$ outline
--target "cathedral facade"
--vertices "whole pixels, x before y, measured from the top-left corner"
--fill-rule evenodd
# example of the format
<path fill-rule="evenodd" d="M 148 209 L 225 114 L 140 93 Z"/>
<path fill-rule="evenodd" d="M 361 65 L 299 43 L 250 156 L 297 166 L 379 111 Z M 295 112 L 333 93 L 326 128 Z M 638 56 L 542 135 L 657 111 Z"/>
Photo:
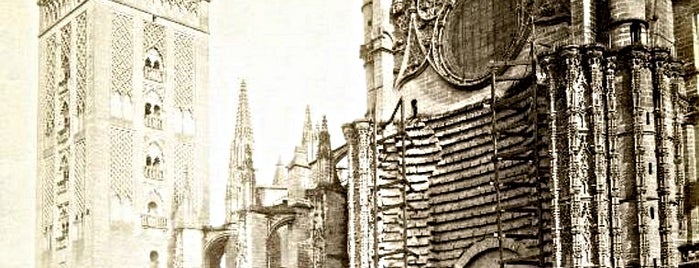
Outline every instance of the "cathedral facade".
<path fill-rule="evenodd" d="M 587 1 L 525 0 L 484 1 L 450 0 L 364 0 L 363 5 L 365 42 L 360 51 L 366 69 L 368 111 L 363 119 L 342 126 L 348 144 L 338 156 L 348 160 L 350 176 L 347 185 L 349 267 L 695 267 L 697 244 L 696 150 L 697 60 L 699 6 L 696 1 L 596 0 Z"/>

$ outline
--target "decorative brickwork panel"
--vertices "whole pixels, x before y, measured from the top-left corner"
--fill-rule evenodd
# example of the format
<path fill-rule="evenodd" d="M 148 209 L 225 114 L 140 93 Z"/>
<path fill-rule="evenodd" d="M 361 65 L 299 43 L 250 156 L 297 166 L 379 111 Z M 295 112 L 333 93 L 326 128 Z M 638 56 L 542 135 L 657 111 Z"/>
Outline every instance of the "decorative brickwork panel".
<path fill-rule="evenodd" d="M 44 231 L 53 223 L 54 191 L 55 177 L 58 171 L 57 171 L 55 163 L 54 156 L 50 155 L 42 159 L 41 166 L 42 166 L 41 171 L 41 204 L 42 208 L 40 218 L 41 216 L 41 226 Z"/>
<path fill-rule="evenodd" d="M 127 95 L 131 96 L 131 92 L 133 87 L 133 55 L 134 51 L 133 38 L 133 18 L 123 14 L 115 13 L 112 22 L 112 46 L 111 44 L 112 54 L 111 81 L 111 90 L 122 95 Z"/>
<path fill-rule="evenodd" d="M 175 178 L 174 182 L 175 192 L 175 199 L 178 204 L 182 204 L 185 196 L 189 196 L 191 202 L 193 202 L 191 194 L 192 181 L 194 168 L 193 157 L 193 144 L 182 143 L 184 144 L 178 144 L 175 149 L 175 163 L 174 167 L 175 171 Z"/>
<path fill-rule="evenodd" d="M 167 54 L 165 51 L 165 26 L 146 21 L 144 28 L 144 42 L 143 46 L 144 52 L 152 48 L 156 48 L 163 56 Z"/>
<path fill-rule="evenodd" d="M 113 127 L 110 130 L 110 182 L 110 186 L 112 193 L 122 200 L 127 199 L 132 201 L 134 186 L 132 174 L 133 168 L 133 145 L 134 135 L 132 130 Z"/>
<path fill-rule="evenodd" d="M 85 212 L 86 205 L 85 202 L 86 176 L 86 143 L 85 139 L 81 139 L 75 142 L 75 157 L 74 188 L 74 215 L 80 215 Z"/>
<path fill-rule="evenodd" d="M 85 112 L 86 107 L 88 62 L 88 53 L 89 43 L 87 27 L 87 13 L 83 12 L 76 18 L 76 41 L 77 45 L 76 56 L 77 60 L 76 79 L 76 112 L 79 118 L 80 119 Z"/>
<path fill-rule="evenodd" d="M 47 136 L 51 135 L 54 129 L 55 111 L 55 100 L 56 70 L 56 52 L 57 46 L 55 33 L 46 39 L 46 62 L 45 85 L 42 103 L 43 129 L 43 133 Z"/>
<path fill-rule="evenodd" d="M 175 107 L 183 110 L 193 110 L 195 88 L 194 55 L 194 39 L 192 36 L 184 34 L 185 33 L 175 32 L 174 48 L 175 50 L 174 55 L 175 81 L 174 103 Z"/>
<path fill-rule="evenodd" d="M 181 10 L 186 11 L 197 14 L 199 11 L 200 1 L 202 0 L 160 0 L 168 4 Z"/>

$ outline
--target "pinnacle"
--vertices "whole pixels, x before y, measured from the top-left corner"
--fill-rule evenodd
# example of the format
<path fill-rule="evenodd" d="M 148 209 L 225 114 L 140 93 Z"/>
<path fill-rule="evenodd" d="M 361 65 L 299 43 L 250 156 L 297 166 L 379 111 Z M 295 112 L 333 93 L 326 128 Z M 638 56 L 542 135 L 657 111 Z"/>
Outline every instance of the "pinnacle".
<path fill-rule="evenodd" d="M 311 122 L 311 118 L 310 107 L 308 104 L 306 107 L 305 113 L 304 126 L 302 135 L 302 141 L 301 145 L 305 148 L 306 147 L 311 143 L 313 142 L 312 136 L 313 134 L 313 127 Z"/>
<path fill-rule="evenodd" d="M 273 180 L 273 185 L 278 186 L 284 186 L 285 180 L 286 180 L 285 175 L 285 168 L 282 162 L 281 156 L 279 156 L 278 161 L 276 165 L 276 168 Z"/>
<path fill-rule="evenodd" d="M 326 115 L 323 115 L 322 120 L 321 127 L 321 131 L 326 131 L 327 133 L 328 129 Z"/>

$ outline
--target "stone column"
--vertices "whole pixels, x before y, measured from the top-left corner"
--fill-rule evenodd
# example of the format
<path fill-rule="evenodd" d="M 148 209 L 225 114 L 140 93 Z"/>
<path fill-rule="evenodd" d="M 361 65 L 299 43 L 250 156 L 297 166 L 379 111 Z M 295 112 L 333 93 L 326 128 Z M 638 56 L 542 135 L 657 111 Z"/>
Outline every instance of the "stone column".
<path fill-rule="evenodd" d="M 610 259 L 609 226 L 609 204 L 608 169 L 607 163 L 609 158 L 607 147 L 607 141 L 605 137 L 607 135 L 605 107 L 605 97 L 603 85 L 604 72 L 602 64 L 603 48 L 600 46 L 592 46 L 587 48 L 587 66 L 590 79 L 589 82 L 590 92 L 588 101 L 588 105 L 592 107 L 589 115 L 591 132 L 588 141 L 591 145 L 590 149 L 593 159 L 592 164 L 593 180 L 590 181 L 591 185 L 591 189 L 590 193 L 593 194 L 594 201 L 592 205 L 594 214 L 594 220 L 596 227 L 593 233 L 596 246 L 592 248 L 594 259 L 600 267 L 611 267 Z"/>
<path fill-rule="evenodd" d="M 359 267 L 374 267 L 373 258 L 373 233 L 374 219 L 371 219 L 373 205 L 373 196 L 370 186 L 373 185 L 374 175 L 374 171 L 372 165 L 373 161 L 372 138 L 372 125 L 366 121 L 359 121 L 354 123 L 343 126 L 343 131 L 349 147 L 348 152 L 350 177 L 348 183 L 348 207 L 349 211 L 348 242 L 349 250 L 350 268 Z"/>
<path fill-rule="evenodd" d="M 674 136 L 672 120 L 673 107 L 667 74 L 669 51 L 661 50 L 653 51 L 652 70 L 653 75 L 655 127 L 656 131 L 656 146 L 657 180 L 658 186 L 657 193 L 659 198 L 658 209 L 660 244 L 660 263 L 661 267 L 675 267 L 678 265 L 675 257 L 677 249 L 675 245 L 676 233 L 676 220 L 675 213 L 676 195 L 675 170 L 676 166 L 673 160 L 675 147 L 673 145 Z"/>

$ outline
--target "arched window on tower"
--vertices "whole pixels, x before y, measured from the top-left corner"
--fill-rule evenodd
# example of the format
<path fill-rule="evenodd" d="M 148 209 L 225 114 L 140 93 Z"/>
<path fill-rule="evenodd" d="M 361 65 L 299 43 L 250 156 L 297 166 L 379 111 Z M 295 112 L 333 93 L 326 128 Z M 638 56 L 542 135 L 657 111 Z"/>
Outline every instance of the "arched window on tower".
<path fill-rule="evenodd" d="M 151 128 L 158 129 L 162 129 L 162 99 L 159 94 L 152 90 L 147 93 L 145 102 L 144 121 L 145 125 Z"/>
<path fill-rule="evenodd" d="M 151 251 L 149 255 L 150 261 L 150 268 L 158 268 L 159 266 L 159 255 L 157 251 Z"/>
<path fill-rule="evenodd" d="M 66 141 L 69 133 L 70 127 L 70 115 L 68 103 L 64 101 L 61 105 L 58 134 L 59 138 L 59 143 L 62 143 Z"/>
<path fill-rule="evenodd" d="M 68 81 L 70 78 L 70 62 L 67 54 L 62 53 L 61 58 L 61 64 L 62 76 L 60 81 L 59 82 L 59 92 L 63 92 L 67 90 L 68 88 L 67 83 L 68 85 Z"/>
<path fill-rule="evenodd" d="M 633 22 L 630 27 L 630 31 L 631 43 L 634 44 L 639 44 L 641 41 L 641 35 L 642 31 L 641 26 L 639 22 Z"/>
<path fill-rule="evenodd" d="M 146 52 L 146 56 L 144 66 L 144 77 L 147 79 L 158 82 L 164 82 L 164 75 L 162 57 L 160 53 L 157 48 L 151 48 Z"/>
<path fill-rule="evenodd" d="M 163 206 L 163 200 L 161 195 L 157 190 L 153 189 L 148 195 L 146 202 L 143 207 L 143 212 L 141 215 L 141 224 L 143 227 L 150 228 L 163 229 L 167 228 L 167 217 L 162 215 L 165 215 L 167 210 L 166 206 Z"/>
<path fill-rule="evenodd" d="M 158 206 L 156 202 L 154 201 L 152 201 L 148 203 L 147 208 L 148 211 L 146 212 L 150 215 L 155 216 L 159 214 L 158 211 Z"/>
<path fill-rule="evenodd" d="M 162 151 L 160 147 L 157 143 L 153 142 L 148 146 L 145 162 L 145 167 L 144 176 L 149 179 L 162 180 L 163 176 L 163 158 Z"/>
<path fill-rule="evenodd" d="M 67 191 L 67 186 L 69 181 L 70 173 L 70 169 L 68 159 L 65 155 L 61 158 L 60 169 L 59 167 L 60 175 L 61 173 L 60 179 L 57 183 L 57 191 L 59 194 Z"/>

